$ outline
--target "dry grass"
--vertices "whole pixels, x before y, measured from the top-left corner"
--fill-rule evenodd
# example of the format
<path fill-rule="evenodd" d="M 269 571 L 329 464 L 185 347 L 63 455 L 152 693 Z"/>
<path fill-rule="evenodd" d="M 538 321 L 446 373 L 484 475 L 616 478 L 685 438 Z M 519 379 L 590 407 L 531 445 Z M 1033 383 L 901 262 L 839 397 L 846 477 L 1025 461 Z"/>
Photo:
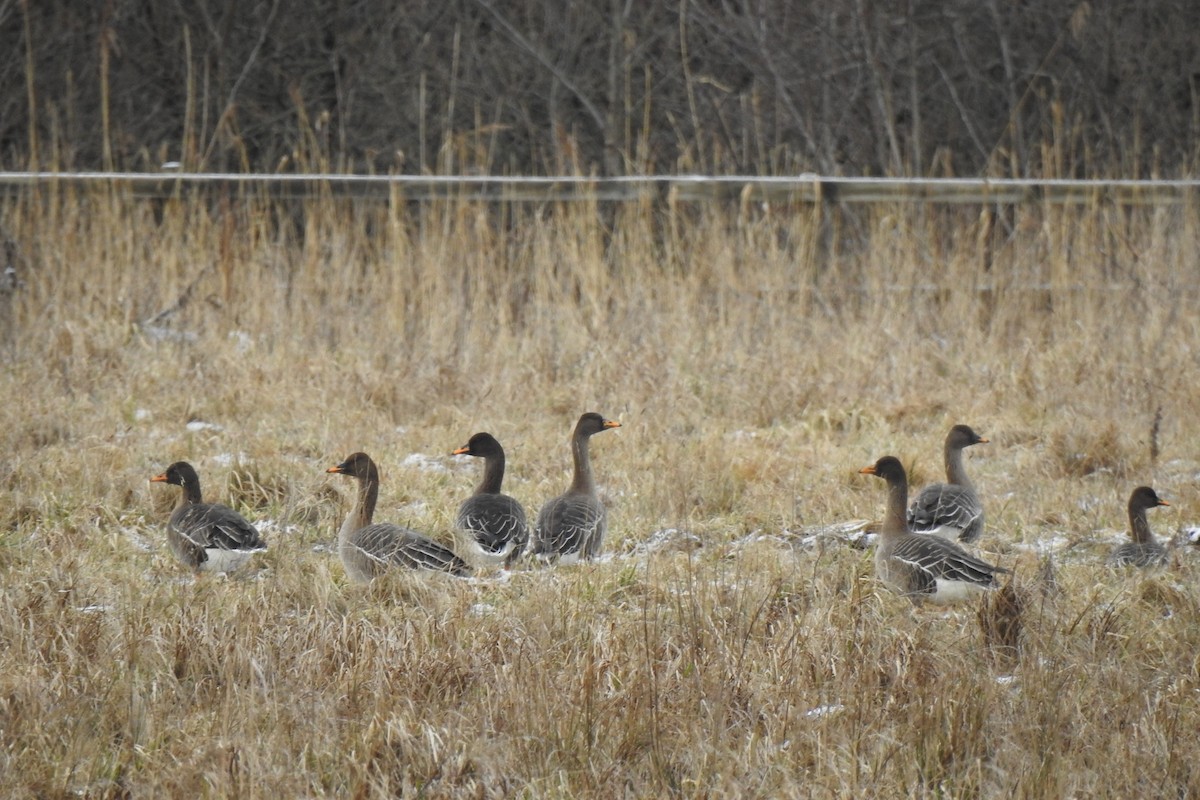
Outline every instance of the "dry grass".
<path fill-rule="evenodd" d="M 506 208 L 234 201 L 224 222 L 200 201 L 145 204 L 118 196 L 28 198 L 0 209 L 0 223 L 24 248 L 23 288 L 4 303 L 0 420 L 0 794 L 11 797 L 108 796 L 995 796 L 1196 795 L 1200 782 L 1187 749 L 1200 725 L 1200 601 L 1190 552 L 1163 574 L 1113 573 L 1102 560 L 1124 529 L 1124 503 L 1133 484 L 1152 483 L 1173 503 L 1151 518 L 1161 537 L 1195 517 L 1197 306 L 1199 218 L 1194 209 L 1019 209 L 1004 227 L 954 212 L 885 207 L 820 218 L 807 209 Z M 353 449 L 370 451 L 383 466 L 382 516 L 446 539 L 456 506 L 477 481 L 479 465 L 447 455 L 476 430 L 492 430 L 509 450 L 508 490 L 533 509 L 567 483 L 569 429 L 583 409 L 621 419 L 624 427 L 593 440 L 594 461 L 611 509 L 610 561 L 468 581 L 402 574 L 367 588 L 349 585 L 331 550 L 347 487 L 323 471 Z M 941 438 L 954 421 L 969 422 L 993 441 L 967 455 L 989 509 L 988 556 L 1016 569 L 1014 589 L 989 608 L 917 612 L 874 582 L 869 556 L 822 528 L 880 512 L 882 487 L 855 472 L 885 452 L 901 456 L 919 482 L 939 477 Z M 260 524 L 272 549 L 234 579 L 191 578 L 166 554 L 161 527 L 174 496 L 147 479 L 180 457 L 196 463 L 208 496 L 235 505 Z M 694 532 L 703 548 L 649 555 L 636 548 L 666 527 Z"/>

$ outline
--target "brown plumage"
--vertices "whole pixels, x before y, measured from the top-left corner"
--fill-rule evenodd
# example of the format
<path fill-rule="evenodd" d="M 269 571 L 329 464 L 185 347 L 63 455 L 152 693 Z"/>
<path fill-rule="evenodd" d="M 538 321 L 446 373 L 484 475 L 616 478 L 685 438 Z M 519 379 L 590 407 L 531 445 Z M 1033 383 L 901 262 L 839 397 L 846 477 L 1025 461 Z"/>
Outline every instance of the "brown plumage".
<path fill-rule="evenodd" d="M 372 522 L 379 491 L 379 474 L 375 463 L 364 453 L 359 452 L 348 456 L 343 462 L 325 471 L 354 477 L 358 482 L 356 500 L 339 531 L 339 553 L 347 573 L 355 581 L 368 582 L 391 568 L 406 568 L 447 572 L 460 577 L 471 574 L 468 565 L 451 550 L 412 530 L 393 524 Z"/>
<path fill-rule="evenodd" d="M 531 547 L 531 553 L 549 559 L 556 559 L 563 563 L 592 558 L 600 551 L 607 527 L 606 511 L 598 496 L 590 463 L 589 444 L 590 437 L 603 431 L 621 426 L 619 422 L 606 419 L 596 412 L 587 412 L 580 417 L 572 435 L 571 442 L 574 465 L 574 478 L 567 492 L 547 502 L 539 512 Z"/>
<path fill-rule="evenodd" d="M 1110 556 L 1110 563 L 1115 566 L 1126 566 L 1149 567 L 1166 565 L 1168 558 L 1167 549 L 1155 539 L 1150 529 L 1146 513 L 1147 509 L 1171 505 L 1159 497 L 1153 489 L 1147 486 L 1141 486 L 1134 489 L 1129 499 L 1127 508 L 1130 527 L 1130 541 L 1117 547 Z"/>
<path fill-rule="evenodd" d="M 1009 571 L 989 564 L 971 555 L 953 542 L 942 537 L 911 533 L 906 522 L 907 478 L 903 465 L 894 456 L 884 456 L 873 465 L 860 469 L 861 473 L 875 475 L 887 481 L 889 493 L 886 513 L 880 529 L 875 561 L 877 575 L 888 587 L 918 603 L 927 600 L 938 602 L 951 602 L 964 599 L 976 591 L 996 588 L 995 574 Z"/>
<path fill-rule="evenodd" d="M 230 572 L 244 565 L 252 554 L 267 549 L 257 529 L 240 514 L 227 506 L 203 502 L 199 478 L 195 470 L 189 463 L 181 461 L 170 465 L 165 472 L 150 479 L 151 482 L 160 482 L 181 487 L 180 499 L 167 524 L 167 539 L 171 551 L 180 561 L 193 570 L 209 572 Z"/>
<path fill-rule="evenodd" d="M 456 518 L 455 529 L 458 551 L 468 560 L 482 566 L 502 564 L 510 565 L 522 554 L 529 537 L 526 514 L 521 504 L 514 498 L 501 492 L 505 468 L 505 452 L 500 443 L 490 433 L 482 432 L 473 435 L 466 445 L 453 451 L 453 455 L 469 455 L 485 459 L 482 479 L 475 492 L 460 505 Z"/>
<path fill-rule="evenodd" d="M 916 497 L 907 511 L 907 520 L 912 531 L 918 533 L 930 533 L 968 543 L 976 541 L 984 529 L 984 512 L 982 502 L 964 467 L 963 451 L 966 447 L 990 442 L 966 425 L 959 424 L 952 427 L 944 442 L 944 462 L 947 481 L 926 486 Z"/>

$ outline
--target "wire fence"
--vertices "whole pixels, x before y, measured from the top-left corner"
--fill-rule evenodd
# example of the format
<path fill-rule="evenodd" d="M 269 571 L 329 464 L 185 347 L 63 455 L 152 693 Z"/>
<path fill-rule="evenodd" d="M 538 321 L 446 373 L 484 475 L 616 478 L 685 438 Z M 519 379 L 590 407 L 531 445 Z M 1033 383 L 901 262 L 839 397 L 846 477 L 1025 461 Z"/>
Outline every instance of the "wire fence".
<path fill-rule="evenodd" d="M 943 179 L 832 177 L 805 174 L 792 177 L 714 176 L 691 175 L 597 178 L 570 176 L 544 177 L 305 174 L 245 174 L 163 172 L 157 173 L 80 172 L 0 172 L 0 194 L 10 197 L 43 190 L 106 190 L 126 192 L 138 197 L 162 199 L 199 192 L 251 193 L 282 198 L 302 198 L 323 195 L 354 198 L 417 201 L 447 199 L 537 203 L 590 201 L 623 202 L 669 200 L 682 202 L 721 201 L 781 203 L 872 203 L 893 201 L 944 204 L 1060 204 L 1169 205 L 1194 203 L 1200 196 L 1200 180 L 1050 180 L 947 178 Z"/>

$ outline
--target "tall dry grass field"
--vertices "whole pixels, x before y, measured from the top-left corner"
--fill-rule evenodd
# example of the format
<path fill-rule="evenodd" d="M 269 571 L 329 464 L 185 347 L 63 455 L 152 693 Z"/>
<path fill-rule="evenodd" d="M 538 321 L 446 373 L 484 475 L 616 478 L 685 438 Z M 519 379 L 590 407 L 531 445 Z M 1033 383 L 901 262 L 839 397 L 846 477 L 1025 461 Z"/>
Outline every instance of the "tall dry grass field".
<path fill-rule="evenodd" d="M 1200 726 L 1200 590 L 1196 557 L 1183 548 L 1163 573 L 1114 572 L 1103 559 L 1125 532 L 1125 502 L 1132 487 L 1149 482 L 1173 504 L 1150 517 L 1161 538 L 1200 518 L 1197 208 L 1025 207 L 997 212 L 912 206 L 833 208 L 434 204 L 184 199 L 166 203 L 46 190 L 0 207 L 0 224 L 22 251 L 21 286 L 0 298 L 0 795 L 8 797 L 353 797 L 1186 796 L 1200 793 L 1193 743 Z M 324 471 L 354 449 L 372 453 L 384 472 L 379 518 L 411 525 L 447 542 L 455 508 L 477 483 L 481 464 L 448 454 L 476 431 L 491 430 L 509 451 L 508 489 L 533 512 L 569 482 L 568 433 L 586 409 L 621 420 L 622 428 L 592 440 L 593 459 L 611 514 L 606 560 L 572 567 L 530 567 L 469 580 L 402 574 L 366 588 L 348 583 L 333 547 L 349 483 Z M 884 485 L 856 471 L 885 453 L 902 457 L 916 485 L 938 478 L 944 432 L 961 420 L 992 438 L 967 456 L 989 512 L 986 557 L 1016 570 L 1010 609 L 917 610 L 876 583 L 868 551 L 851 545 L 844 524 L 880 515 Z M 178 491 L 147 481 L 179 458 L 196 464 L 208 498 L 235 506 L 260 526 L 271 549 L 233 578 L 192 577 L 166 553 L 163 525 Z"/>

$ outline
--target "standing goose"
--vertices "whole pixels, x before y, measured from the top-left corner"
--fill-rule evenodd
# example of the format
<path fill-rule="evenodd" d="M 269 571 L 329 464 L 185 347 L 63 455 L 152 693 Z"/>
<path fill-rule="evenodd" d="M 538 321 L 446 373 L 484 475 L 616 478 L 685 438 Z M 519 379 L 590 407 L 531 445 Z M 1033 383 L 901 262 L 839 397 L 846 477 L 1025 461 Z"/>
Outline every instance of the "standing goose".
<path fill-rule="evenodd" d="M 167 537 L 170 550 L 180 561 L 193 570 L 207 572 L 230 572 L 244 565 L 253 553 L 267 549 L 255 527 L 240 514 L 227 506 L 202 502 L 201 486 L 197 473 L 189 463 L 181 461 L 170 465 L 165 472 L 150 479 L 151 482 L 159 482 L 182 487 L 179 501 L 168 522 Z"/>
<path fill-rule="evenodd" d="M 358 452 L 347 457 L 342 463 L 330 468 L 326 472 L 346 475 L 358 480 L 359 488 L 355 502 L 339 531 L 339 551 L 345 570 L 351 579 L 358 582 L 368 582 L 389 569 L 397 567 L 448 572 L 459 577 L 470 574 L 469 566 L 451 550 L 414 531 L 389 523 L 372 523 L 379 490 L 379 474 L 376 465 L 367 454 Z"/>
<path fill-rule="evenodd" d="M 893 590 L 910 598 L 918 606 L 922 601 L 951 602 L 968 598 L 972 593 L 996 587 L 995 574 L 1009 571 L 975 558 L 950 540 L 935 536 L 915 534 L 909 530 L 905 516 L 907 500 L 907 476 L 901 463 L 896 457 L 884 456 L 873 465 L 861 468 L 860 473 L 875 475 L 887 481 L 889 492 L 886 514 L 881 527 L 875 558 L 877 576 Z"/>
<path fill-rule="evenodd" d="M 474 494 L 462 503 L 456 516 L 455 531 L 459 552 L 477 566 L 511 565 L 521 554 L 527 543 L 529 534 L 525 510 L 517 500 L 500 492 L 505 470 L 505 452 L 500 443 L 490 433 L 482 432 L 472 436 L 466 445 L 453 451 L 453 455 L 469 455 L 484 458 L 484 470 L 482 480 Z"/>
<path fill-rule="evenodd" d="M 907 521 L 912 531 L 919 533 L 930 533 L 950 539 L 956 538 L 963 543 L 972 543 L 978 539 L 984 529 L 984 510 L 978 495 L 964 468 L 963 459 L 963 448 L 990 441 L 976 433 L 968 425 L 958 424 L 949 431 L 944 444 L 944 459 L 947 481 L 925 487 L 914 500 L 907 513 Z"/>
<path fill-rule="evenodd" d="M 1133 490 L 1128 503 L 1128 514 L 1130 525 L 1130 541 L 1117 547 L 1110 556 L 1110 565 L 1121 567 L 1126 566 L 1149 567 L 1166 565 L 1168 558 L 1167 549 L 1155 539 L 1150 530 L 1146 514 L 1146 510 L 1160 506 L 1170 506 L 1168 502 L 1159 498 L 1152 488 L 1142 485 Z"/>
<path fill-rule="evenodd" d="M 598 497 L 590 463 L 589 446 L 590 437 L 607 429 L 621 427 L 619 422 L 606 419 L 596 412 L 588 412 L 581 416 L 574 430 L 571 441 L 574 466 L 574 479 L 567 492 L 547 502 L 541 509 L 536 523 L 531 552 L 548 559 L 556 558 L 562 563 L 574 563 L 581 558 L 590 559 L 599 552 L 606 530 L 606 511 Z"/>

